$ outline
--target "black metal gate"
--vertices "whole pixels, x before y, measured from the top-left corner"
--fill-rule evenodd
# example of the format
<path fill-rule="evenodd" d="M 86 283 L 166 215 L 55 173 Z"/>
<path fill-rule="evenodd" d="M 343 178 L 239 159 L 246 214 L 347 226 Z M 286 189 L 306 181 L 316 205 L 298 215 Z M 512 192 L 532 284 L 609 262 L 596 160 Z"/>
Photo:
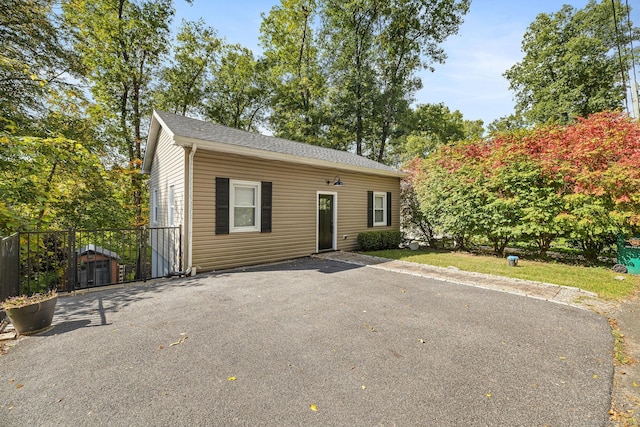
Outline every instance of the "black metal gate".
<path fill-rule="evenodd" d="M 0 301 L 6 300 L 6 298 L 19 295 L 20 290 L 19 288 L 20 242 L 18 232 L 8 237 L 0 237 Z"/>
<path fill-rule="evenodd" d="M 19 293 L 30 294 L 56 288 L 60 292 L 67 292 L 80 289 L 146 280 L 166 276 L 182 269 L 182 236 L 181 227 L 172 227 L 151 228 L 143 227 L 120 229 L 45 231 L 32 231 L 19 233 Z"/>

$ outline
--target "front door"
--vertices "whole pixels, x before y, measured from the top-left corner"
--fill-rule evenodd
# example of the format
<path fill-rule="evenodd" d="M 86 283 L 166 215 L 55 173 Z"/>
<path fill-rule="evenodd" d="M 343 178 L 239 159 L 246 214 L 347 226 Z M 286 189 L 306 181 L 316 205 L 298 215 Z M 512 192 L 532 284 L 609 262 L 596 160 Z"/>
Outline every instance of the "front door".
<path fill-rule="evenodd" d="M 333 245 L 334 237 L 334 196 L 329 194 L 320 194 L 318 197 L 319 204 L 318 205 L 318 251 L 329 250 L 334 249 Z"/>

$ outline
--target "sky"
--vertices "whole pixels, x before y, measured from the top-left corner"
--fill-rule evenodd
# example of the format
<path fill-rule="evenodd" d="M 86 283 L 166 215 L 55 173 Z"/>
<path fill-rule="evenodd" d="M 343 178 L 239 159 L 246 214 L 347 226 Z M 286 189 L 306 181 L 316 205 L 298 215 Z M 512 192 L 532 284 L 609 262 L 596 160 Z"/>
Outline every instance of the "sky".
<path fill-rule="evenodd" d="M 442 45 L 449 59 L 443 64 L 435 64 L 435 72 L 425 71 L 420 72 L 423 88 L 415 94 L 416 104 L 433 103 L 443 103 L 452 110 L 459 110 L 467 120 L 483 120 L 485 126 L 498 118 L 512 114 L 514 110 L 513 92 L 509 91 L 508 82 L 502 74 L 513 65 L 522 60 L 521 41 L 527 28 L 539 13 L 553 13 L 559 10 L 563 4 L 569 4 L 577 8 L 583 8 L 589 0 L 471 0 L 471 6 L 457 35 L 452 36 Z M 183 19 L 190 20 L 204 19 L 206 24 L 216 29 L 219 35 L 231 43 L 239 43 L 249 48 L 256 54 L 261 54 L 258 38 L 262 12 L 267 14 L 273 5 L 279 4 L 279 0 L 194 0 L 192 5 L 179 0 L 175 3 L 176 11 L 174 26 L 178 26 Z M 632 8 L 631 19 L 636 25 L 640 23 L 640 5 L 637 0 L 627 0 Z"/>

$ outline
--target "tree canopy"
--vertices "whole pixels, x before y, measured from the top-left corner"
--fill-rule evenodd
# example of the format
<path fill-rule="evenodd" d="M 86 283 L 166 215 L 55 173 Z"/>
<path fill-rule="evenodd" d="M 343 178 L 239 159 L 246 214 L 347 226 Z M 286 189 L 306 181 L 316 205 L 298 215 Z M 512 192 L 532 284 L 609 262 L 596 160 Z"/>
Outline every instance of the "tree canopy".
<path fill-rule="evenodd" d="M 540 13 L 527 29 L 522 42 L 523 59 L 504 73 L 515 93 L 516 111 L 532 123 L 543 123 L 550 122 L 566 124 L 578 117 L 585 117 L 592 113 L 624 107 L 626 93 L 625 80 L 632 63 L 630 42 L 640 40 L 639 28 L 631 28 L 626 9 L 619 0 L 603 1 L 590 0 L 582 10 L 565 4 L 558 12 L 550 14 Z"/>
<path fill-rule="evenodd" d="M 622 106 L 624 96 L 623 70 L 630 65 L 629 41 L 638 41 L 640 32 L 630 23 L 621 2 L 591 1 L 581 10 L 565 5 L 556 13 L 539 15 L 526 32 L 523 42 L 524 59 L 504 73 L 516 95 L 516 113 L 491 123 L 487 138 L 481 120 L 468 120 L 443 104 L 413 105 L 415 93 L 423 86 L 417 71 L 433 68 L 447 59 L 442 43 L 458 30 L 469 8 L 470 0 L 347 0 L 282 0 L 263 15 L 260 30 L 261 55 L 227 41 L 202 21 L 183 22 L 172 38 L 173 0 L 65 0 L 59 3 L 46 0 L 7 1 L 0 8 L 0 33 L 4 42 L 0 54 L 0 228 L 3 232 L 40 227 L 90 227 L 144 224 L 148 201 L 144 179 L 139 173 L 144 151 L 146 121 L 154 107 L 252 131 L 268 130 L 280 137 L 347 150 L 393 165 L 418 157 L 407 164 L 411 179 L 403 184 L 403 212 L 412 213 L 413 225 L 429 235 L 446 231 L 461 247 L 482 235 L 499 252 L 513 239 L 526 239 L 544 253 L 559 235 L 578 243 L 593 257 L 615 232 L 640 225 L 638 124 L 617 113 L 597 113 Z"/>
<path fill-rule="evenodd" d="M 52 93 L 73 89 L 69 77 L 76 77 L 81 73 L 76 54 L 66 43 L 66 35 L 60 22 L 60 17 L 54 10 L 55 0 L 5 0 L 0 5 L 0 37 L 2 44 L 0 51 L 0 126 L 10 125 L 23 131 L 29 128 L 32 121 L 47 113 L 47 98 Z"/>

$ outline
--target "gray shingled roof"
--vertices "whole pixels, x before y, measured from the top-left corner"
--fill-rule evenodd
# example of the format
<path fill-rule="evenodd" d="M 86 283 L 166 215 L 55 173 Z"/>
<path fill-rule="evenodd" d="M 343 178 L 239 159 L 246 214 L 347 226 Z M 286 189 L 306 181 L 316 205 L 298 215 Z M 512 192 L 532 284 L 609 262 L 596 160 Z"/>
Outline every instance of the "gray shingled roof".
<path fill-rule="evenodd" d="M 119 260 L 120 258 L 118 254 L 114 252 L 104 248 L 100 246 L 97 246 L 93 244 L 89 244 L 78 249 L 77 252 L 79 255 L 83 255 L 92 252 L 96 254 L 101 254 L 108 257 Z"/>
<path fill-rule="evenodd" d="M 171 113 L 156 111 L 158 116 L 175 136 L 227 144 L 235 146 L 277 153 L 310 159 L 332 162 L 340 164 L 389 172 L 401 173 L 396 169 L 352 153 L 288 140 L 240 130 Z"/>

